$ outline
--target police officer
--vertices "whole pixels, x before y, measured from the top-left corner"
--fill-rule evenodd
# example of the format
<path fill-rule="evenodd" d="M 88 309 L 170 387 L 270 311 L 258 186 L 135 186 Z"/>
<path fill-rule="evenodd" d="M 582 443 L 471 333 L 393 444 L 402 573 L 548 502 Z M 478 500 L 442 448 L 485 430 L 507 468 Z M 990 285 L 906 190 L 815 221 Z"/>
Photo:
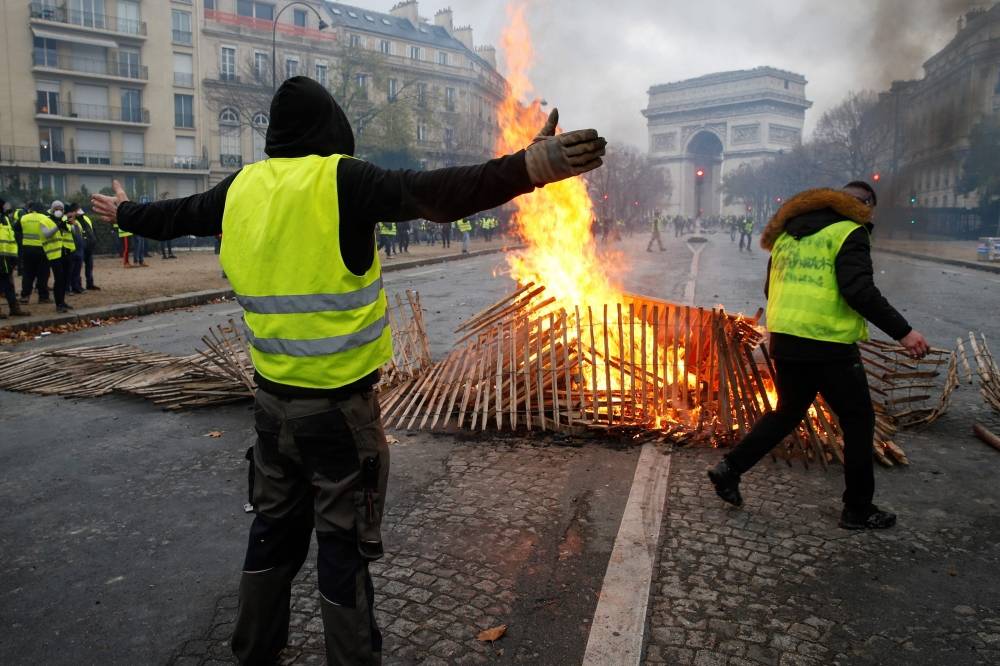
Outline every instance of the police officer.
<path fill-rule="evenodd" d="M 845 487 L 840 526 L 846 529 L 887 528 L 895 524 L 896 516 L 874 506 L 873 446 L 875 417 L 865 372 L 856 342 L 868 339 L 867 319 L 901 343 L 913 358 L 923 357 L 929 349 L 926 341 L 882 295 L 874 283 L 870 251 L 870 232 L 877 198 L 872 186 L 856 180 L 840 190 L 822 189 L 804 191 L 787 201 L 769 222 L 761 237 L 761 246 L 771 252 L 765 291 L 768 298 L 766 319 L 776 371 L 777 409 L 762 416 L 747 436 L 708 474 L 720 498 L 741 507 L 740 477 L 796 428 L 819 392 L 836 415 L 843 431 Z"/>
<path fill-rule="evenodd" d="M 354 137 L 346 116 L 324 87 L 304 76 L 287 79 L 273 97 L 265 149 L 269 158 L 241 168 L 204 194 L 140 205 L 132 203 L 116 181 L 114 198 L 95 194 L 93 211 L 131 231 L 153 239 L 224 233 L 221 262 L 242 306 L 257 384 L 254 504 L 256 509 L 244 563 L 232 649 L 241 663 L 273 663 L 287 642 L 291 582 L 306 557 L 313 527 L 317 532 L 319 589 L 328 663 L 356 666 L 380 663 L 382 642 L 373 611 L 374 592 L 367 564 L 382 555 L 380 524 L 389 469 L 389 456 L 374 388 L 382 365 L 391 359 L 391 341 L 375 235 L 376 224 L 424 217 L 442 224 L 493 207 L 545 184 L 574 176 L 600 166 L 606 142 L 590 129 L 555 136 L 556 112 L 528 149 L 476 165 L 422 172 L 388 171 L 353 157 Z"/>
<path fill-rule="evenodd" d="M 7 213 L 7 203 L 0 198 L 0 291 L 7 302 L 11 316 L 29 316 L 30 312 L 20 309 L 13 283 L 12 276 L 18 262 L 18 247 L 14 229 L 10 218 Z M 0 318 L 6 318 L 7 315 L 0 313 Z"/>

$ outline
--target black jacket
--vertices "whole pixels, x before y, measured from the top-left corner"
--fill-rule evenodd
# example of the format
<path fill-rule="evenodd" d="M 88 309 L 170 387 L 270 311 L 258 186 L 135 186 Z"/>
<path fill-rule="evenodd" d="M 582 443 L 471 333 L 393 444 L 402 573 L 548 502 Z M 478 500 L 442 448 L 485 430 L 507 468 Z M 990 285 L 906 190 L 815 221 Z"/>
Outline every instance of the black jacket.
<path fill-rule="evenodd" d="M 818 195 L 836 192 L 832 190 L 809 191 L 812 196 L 808 202 L 788 200 L 797 214 L 780 221 L 780 230 L 775 229 L 775 219 L 770 222 L 761 243 L 768 249 L 781 231 L 797 239 L 811 235 L 830 225 L 845 219 L 851 219 L 864 225 L 850 234 L 843 244 L 835 260 L 836 277 L 840 293 L 848 304 L 864 318 L 894 339 L 901 339 L 912 330 L 905 318 L 889 303 L 874 283 L 871 253 L 870 232 L 873 227 L 867 214 L 845 215 L 845 207 L 840 200 Z M 851 360 L 859 358 L 857 345 L 820 341 L 779 333 L 771 333 L 770 351 L 774 358 L 791 361 L 809 362 Z M 765 292 L 767 296 L 771 265 L 769 260 Z"/>
<path fill-rule="evenodd" d="M 375 251 L 375 227 L 377 222 L 395 222 L 419 218 L 444 223 L 499 205 L 534 189 L 527 174 L 524 151 L 479 164 L 428 171 L 386 170 L 359 159 L 341 159 L 337 173 L 339 200 L 341 253 L 346 266 L 356 275 L 363 275 L 371 265 Z M 354 137 L 348 119 L 330 94 L 316 82 L 303 76 L 285 80 L 272 99 L 265 151 L 269 157 L 295 157 L 354 153 Z M 221 233 L 227 193 L 239 171 L 206 192 L 188 197 L 143 204 L 125 202 L 118 209 L 118 225 L 123 229 L 148 238 L 166 240 L 188 235 L 213 236 Z M 258 385 L 273 393 L 288 397 L 310 397 L 332 393 L 276 384 L 258 376 Z M 378 372 L 332 394 L 340 395 L 370 388 L 378 380 Z"/>

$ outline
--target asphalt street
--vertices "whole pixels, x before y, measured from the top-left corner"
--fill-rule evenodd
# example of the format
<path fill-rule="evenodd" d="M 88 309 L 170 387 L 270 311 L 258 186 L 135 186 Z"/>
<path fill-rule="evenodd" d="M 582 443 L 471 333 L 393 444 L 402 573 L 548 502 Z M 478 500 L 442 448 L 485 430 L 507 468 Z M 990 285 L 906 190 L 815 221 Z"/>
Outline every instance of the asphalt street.
<path fill-rule="evenodd" d="M 676 451 L 648 639 L 648 663 L 892 663 L 903 654 L 909 663 L 981 663 L 1000 648 L 1000 620 L 994 576 L 1000 563 L 995 454 L 968 434 L 972 419 L 990 419 L 972 387 L 962 387 L 949 414 L 924 432 L 898 437 L 914 463 L 909 469 L 879 470 L 879 497 L 901 513 L 897 536 L 848 542 L 833 528 L 840 481 L 835 467 L 828 472 L 766 465 L 747 476 L 747 512 L 723 511 L 700 477 L 715 452 Z M 6 563 L 0 576 L 0 664 L 209 663 L 224 660 L 249 517 L 242 511 L 246 481 L 244 452 L 251 435 L 249 405 L 175 414 L 163 413 L 143 401 L 114 397 L 85 401 L 0 392 L 0 550 Z M 386 635 L 386 663 L 580 663 L 604 571 L 632 479 L 638 451 L 605 443 L 396 432 L 386 520 L 387 558 L 375 568 L 380 623 Z M 936 346 L 949 347 L 970 330 L 996 332 L 1000 276 L 876 253 L 876 278 L 885 293 Z M 454 326 L 512 289 L 501 254 L 386 274 L 387 291 L 415 289 L 421 293 L 432 351 L 438 358 L 451 347 Z M 218 303 L 24 343 L 44 347 L 119 342 L 176 354 L 190 354 L 208 327 L 239 315 L 235 303 Z M 699 262 L 694 303 L 752 313 L 761 305 L 765 252 L 740 253 L 726 235 L 709 235 Z M 680 301 L 684 296 L 692 253 L 682 239 L 667 238 L 667 251 L 645 253 L 646 238 L 636 237 L 614 247 L 607 261 L 629 291 Z M 296 589 L 292 643 L 285 663 L 315 663 L 322 647 L 314 598 L 315 572 L 308 564 Z M 788 581 L 770 607 L 741 614 L 718 591 L 738 589 L 745 605 L 762 604 Z M 494 646 L 473 640 L 477 630 L 507 623 L 508 635 Z M 744 580 L 728 576 L 748 555 L 761 554 L 760 570 Z M 709 556 L 713 547 L 728 538 L 740 539 L 729 559 Z M 725 610 L 724 617 L 746 615 L 736 629 L 707 624 Z M 761 624 L 779 608 L 795 615 L 780 627 Z M 822 570 L 822 576 L 802 577 L 806 566 Z M 774 549 L 771 562 L 756 547 Z M 843 620 L 840 634 L 825 626 Z M 764 546 L 751 547 L 750 530 Z"/>

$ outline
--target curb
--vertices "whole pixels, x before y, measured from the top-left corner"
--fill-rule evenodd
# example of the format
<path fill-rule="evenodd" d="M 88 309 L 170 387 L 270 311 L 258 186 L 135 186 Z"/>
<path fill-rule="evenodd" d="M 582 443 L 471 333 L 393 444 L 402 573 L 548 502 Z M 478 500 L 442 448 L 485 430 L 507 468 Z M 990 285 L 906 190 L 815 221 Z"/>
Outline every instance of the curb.
<path fill-rule="evenodd" d="M 37 319 L 0 326 L 0 332 L 14 332 L 38 328 L 46 328 L 83 321 L 112 317 L 141 316 L 178 308 L 202 305 L 221 298 L 234 299 L 233 289 L 217 289 L 185 293 L 172 296 L 148 299 L 134 302 L 76 310 L 68 314 L 54 315 L 44 319 Z M 452 254 L 387 264 L 383 263 L 382 272 L 387 273 L 463 259 L 471 258 L 518 249 L 521 245 L 508 246 L 472 251 L 467 254 Z"/>
<path fill-rule="evenodd" d="M 978 262 L 944 258 L 905 251 L 880 248 L 872 248 L 877 252 L 937 263 L 949 265 L 998 274 L 1000 274 L 1000 265 Z"/>

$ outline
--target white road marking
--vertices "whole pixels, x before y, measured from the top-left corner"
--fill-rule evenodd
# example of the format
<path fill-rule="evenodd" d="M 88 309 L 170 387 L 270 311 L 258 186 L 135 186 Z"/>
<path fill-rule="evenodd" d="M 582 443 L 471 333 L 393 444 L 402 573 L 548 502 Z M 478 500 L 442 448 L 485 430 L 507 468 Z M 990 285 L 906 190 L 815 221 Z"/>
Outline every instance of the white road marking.
<path fill-rule="evenodd" d="M 583 661 L 583 666 L 618 666 L 637 665 L 641 662 L 651 584 L 653 579 L 669 480 L 670 456 L 662 454 L 653 444 L 646 443 L 640 454 L 630 492 L 605 575 L 593 620 Z"/>
<path fill-rule="evenodd" d="M 700 254 L 705 247 L 705 243 L 692 244 L 687 242 L 687 247 L 693 254 L 688 279 L 685 286 L 684 299 L 684 304 L 689 306 L 694 304 L 696 282 L 699 268 L 699 260 Z"/>
<path fill-rule="evenodd" d="M 401 271 L 401 273 L 405 273 L 405 275 L 400 277 L 413 277 L 441 272 L 445 270 L 443 267 L 439 267 L 418 271 L 413 272 L 405 271 Z M 389 273 L 389 277 L 393 274 Z"/>

